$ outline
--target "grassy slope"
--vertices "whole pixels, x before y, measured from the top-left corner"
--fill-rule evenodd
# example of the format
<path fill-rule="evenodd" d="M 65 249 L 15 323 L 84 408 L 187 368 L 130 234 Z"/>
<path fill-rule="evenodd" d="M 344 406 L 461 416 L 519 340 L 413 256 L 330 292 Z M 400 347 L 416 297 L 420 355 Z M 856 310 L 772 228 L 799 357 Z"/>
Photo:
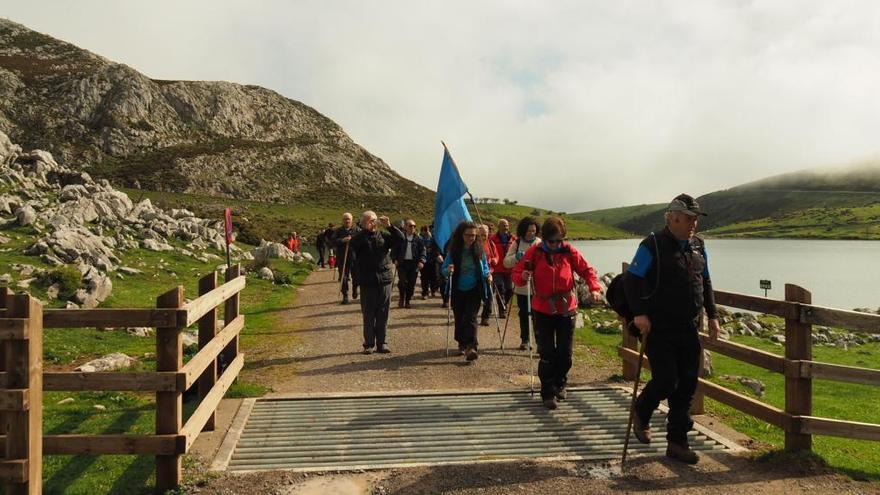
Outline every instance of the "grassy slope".
<path fill-rule="evenodd" d="M 116 433 L 149 434 L 155 431 L 155 405 L 153 394 L 105 392 L 70 393 L 66 392 L 47 392 L 44 401 L 44 433 L 49 434 L 72 433 L 91 434 Z M 154 481 L 154 459 L 150 456 L 45 456 L 44 461 L 44 492 L 51 493 L 89 494 L 106 493 L 133 494 L 151 492 Z M 101 307 L 154 307 L 157 296 L 179 284 L 184 286 L 188 299 L 197 296 L 197 278 L 215 269 L 218 263 L 204 264 L 178 253 L 135 250 L 121 255 L 123 265 L 141 269 L 145 273 L 113 279 L 114 293 Z M 143 354 L 155 352 L 155 339 L 132 337 L 122 330 L 99 331 L 95 329 L 45 329 L 44 354 L 46 368 L 50 370 L 68 370 L 91 359 L 113 352 L 122 352 L 142 359 L 131 371 L 155 370 L 155 359 Z M 241 297 L 241 308 L 248 321 L 241 337 L 241 348 L 246 354 L 275 324 L 276 314 L 271 310 L 288 305 L 295 292 L 294 286 L 282 286 L 250 277 Z M 0 253 L 0 273 L 16 273 L 9 268 L 10 263 L 25 263 L 45 268 L 38 258 L 17 254 L 31 242 L 33 233 L 28 228 L 2 232 L 13 239 L 2 248 L 11 250 Z M 276 261 L 270 268 L 288 277 L 297 285 L 313 269 L 311 264 L 294 265 Z M 259 384 L 238 380 L 226 396 L 233 397 L 261 395 L 268 390 Z M 34 285 L 31 292 L 38 297 L 44 298 L 45 289 Z M 196 405 L 192 402 L 185 402 L 185 414 L 190 414 Z M 73 403 L 58 405 L 59 400 L 73 398 Z M 106 410 L 95 410 L 94 405 L 104 406 Z M 47 306 L 60 306 L 59 301 Z"/>
<path fill-rule="evenodd" d="M 846 420 L 880 423 L 880 411 L 876 407 L 880 400 L 880 388 L 821 380 L 813 380 L 813 399 L 814 415 Z M 880 443 L 823 436 L 814 436 L 814 451 L 835 469 L 859 479 L 880 480 Z M 591 350 L 585 355 L 582 351 L 579 356 L 579 363 L 620 368 L 620 360 L 617 356 L 617 347 L 621 342 L 620 332 L 616 325 L 616 316 L 608 310 L 600 309 L 587 312 L 595 324 L 576 331 L 578 341 L 589 346 Z M 784 377 L 713 352 L 714 375 L 710 379 L 715 382 L 744 394 L 755 397 L 752 391 L 738 384 L 722 379 L 724 375 L 746 376 L 761 380 L 765 385 L 766 395 L 760 400 L 784 409 Z M 707 412 L 716 416 L 737 430 L 777 449 L 781 449 L 784 442 L 784 432 L 761 421 L 707 398 L 706 403 Z M 833 347 L 813 346 L 814 361 L 880 369 L 880 344 L 874 343 L 852 348 L 847 351 Z M 734 336 L 732 341 L 777 354 L 783 355 L 783 346 L 757 338 Z M 762 317 L 762 322 L 774 321 L 782 326 L 782 320 Z M 607 328 L 600 326 L 603 321 L 611 321 L 615 324 Z M 649 378 L 649 373 L 645 371 L 645 378 Z"/>
<path fill-rule="evenodd" d="M 633 218 L 651 214 L 655 214 L 659 216 L 666 204 L 657 203 L 659 204 L 646 204 L 596 210 L 585 212 L 575 213 L 571 215 L 573 218 L 590 221 L 606 225 L 617 226 Z"/>
<path fill-rule="evenodd" d="M 628 233 L 617 228 L 592 221 L 577 218 L 573 215 L 563 214 L 562 217 L 565 221 L 569 239 L 614 239 L 630 237 Z M 537 217 L 539 221 L 551 214 L 546 210 L 524 205 L 484 204 L 477 205 L 484 221 L 495 223 L 500 218 L 510 219 L 512 231 L 516 229 L 516 223 L 522 218 L 529 215 Z M 470 208 L 473 218 L 477 218 L 472 204 Z M 559 211 L 552 214 L 559 216 Z"/>
<path fill-rule="evenodd" d="M 880 239 L 880 202 L 869 206 L 846 208 L 811 208 L 773 217 L 735 223 L 709 230 L 705 234 L 722 237 L 803 238 L 828 239 Z"/>

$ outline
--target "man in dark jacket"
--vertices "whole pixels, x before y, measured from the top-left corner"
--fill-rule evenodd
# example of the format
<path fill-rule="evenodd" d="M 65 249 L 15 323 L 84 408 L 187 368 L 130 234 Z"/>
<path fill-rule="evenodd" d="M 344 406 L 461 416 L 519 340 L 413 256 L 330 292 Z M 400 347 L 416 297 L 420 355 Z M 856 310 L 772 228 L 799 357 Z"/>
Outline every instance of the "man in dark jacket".
<path fill-rule="evenodd" d="M 651 442 L 650 418 L 662 400 L 668 400 L 669 410 L 667 421 L 667 457 L 691 464 L 698 462 L 698 455 L 688 447 L 687 434 L 693 426 L 690 409 L 698 382 L 702 349 L 698 335 L 702 309 L 707 313 L 711 333 L 720 330 L 708 266 L 704 241 L 695 235 L 698 217 L 705 215 L 696 200 L 689 195 L 681 194 L 672 200 L 666 211 L 666 228 L 658 234 L 652 234 L 642 241 L 624 279 L 627 301 L 635 316 L 633 322 L 643 336 L 643 343 L 652 371 L 652 377 L 637 399 L 633 426 L 636 437 L 643 443 Z"/>
<path fill-rule="evenodd" d="M 399 307 L 410 308 L 419 271 L 424 267 L 426 260 L 425 247 L 420 236 L 416 232 L 416 222 L 411 219 L 406 219 L 404 225 L 404 240 L 395 246 L 393 257 L 397 270 L 399 281 L 398 285 L 399 291 Z"/>
<path fill-rule="evenodd" d="M 320 230 L 315 237 L 315 245 L 318 255 L 318 264 L 321 268 L 325 268 L 325 261 L 326 239 L 324 235 L 325 230 Z"/>
<path fill-rule="evenodd" d="M 343 299 L 341 304 L 349 304 L 349 298 L 348 296 L 350 275 L 356 265 L 356 254 L 347 246 L 350 240 L 359 230 L 353 223 L 353 218 L 351 213 L 344 213 L 342 219 L 342 226 L 333 233 L 333 245 L 336 249 L 337 263 L 341 281 L 341 291 L 343 295 Z M 352 277 L 352 298 L 358 299 L 358 282 L 356 278 Z"/>
<path fill-rule="evenodd" d="M 420 272 L 421 286 L 421 297 L 424 301 L 429 296 L 434 297 L 439 287 L 439 278 L 438 274 L 439 268 L 436 258 L 436 248 L 430 228 L 427 226 L 422 226 L 420 235 L 425 251 L 425 262 L 423 267 Z"/>
<path fill-rule="evenodd" d="M 354 235 L 350 241 L 350 248 L 356 255 L 358 261 L 355 267 L 354 277 L 361 287 L 361 306 L 363 317 L 363 354 L 370 354 L 374 345 L 377 353 L 390 353 L 386 343 L 386 334 L 390 303 L 392 278 L 392 272 L 389 254 L 396 244 L 402 243 L 405 235 L 384 216 L 377 220 L 390 232 L 379 232 L 375 212 L 367 211 L 362 214 L 361 223 L 362 230 Z"/>

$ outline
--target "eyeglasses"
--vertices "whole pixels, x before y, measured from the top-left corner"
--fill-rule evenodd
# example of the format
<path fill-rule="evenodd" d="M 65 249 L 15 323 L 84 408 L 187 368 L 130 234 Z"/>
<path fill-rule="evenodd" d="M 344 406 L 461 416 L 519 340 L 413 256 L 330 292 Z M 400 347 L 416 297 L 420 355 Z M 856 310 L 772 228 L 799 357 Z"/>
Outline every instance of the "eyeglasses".
<path fill-rule="evenodd" d="M 475 238 L 477 234 L 473 233 L 467 233 L 463 235 L 463 237 L 470 238 Z"/>

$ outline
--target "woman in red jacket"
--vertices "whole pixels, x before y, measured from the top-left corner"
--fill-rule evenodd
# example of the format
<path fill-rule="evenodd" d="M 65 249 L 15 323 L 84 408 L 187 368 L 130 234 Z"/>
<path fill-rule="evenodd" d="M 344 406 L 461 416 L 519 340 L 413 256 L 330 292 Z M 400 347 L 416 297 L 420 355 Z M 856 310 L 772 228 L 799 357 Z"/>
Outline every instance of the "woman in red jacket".
<path fill-rule="evenodd" d="M 574 273 L 585 279 L 594 298 L 599 298 L 601 290 L 594 270 L 574 247 L 564 241 L 566 230 L 562 218 L 550 217 L 544 223 L 541 229 L 544 241 L 531 247 L 513 269 L 513 280 L 516 285 L 532 284 L 532 307 L 534 315 L 535 337 L 540 358 L 538 372 L 541 383 L 541 397 L 547 409 L 557 409 L 557 400 L 565 400 L 567 376 L 572 364 L 574 325 L 577 306 L 577 298 L 574 292 Z"/>

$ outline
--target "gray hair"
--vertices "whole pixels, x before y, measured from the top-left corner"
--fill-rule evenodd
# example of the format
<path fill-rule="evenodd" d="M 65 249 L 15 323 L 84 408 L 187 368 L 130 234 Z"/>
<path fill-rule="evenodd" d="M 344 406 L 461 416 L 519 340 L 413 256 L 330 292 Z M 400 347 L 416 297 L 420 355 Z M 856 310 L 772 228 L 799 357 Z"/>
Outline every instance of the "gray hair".
<path fill-rule="evenodd" d="M 361 218 L 362 220 L 368 218 L 372 220 L 376 220 L 377 216 L 375 212 L 371 210 L 367 210 L 362 213 Z"/>
<path fill-rule="evenodd" d="M 343 219 L 350 218 L 348 219 L 353 219 L 353 215 L 351 213 L 347 212 L 344 212 L 342 216 Z"/>

